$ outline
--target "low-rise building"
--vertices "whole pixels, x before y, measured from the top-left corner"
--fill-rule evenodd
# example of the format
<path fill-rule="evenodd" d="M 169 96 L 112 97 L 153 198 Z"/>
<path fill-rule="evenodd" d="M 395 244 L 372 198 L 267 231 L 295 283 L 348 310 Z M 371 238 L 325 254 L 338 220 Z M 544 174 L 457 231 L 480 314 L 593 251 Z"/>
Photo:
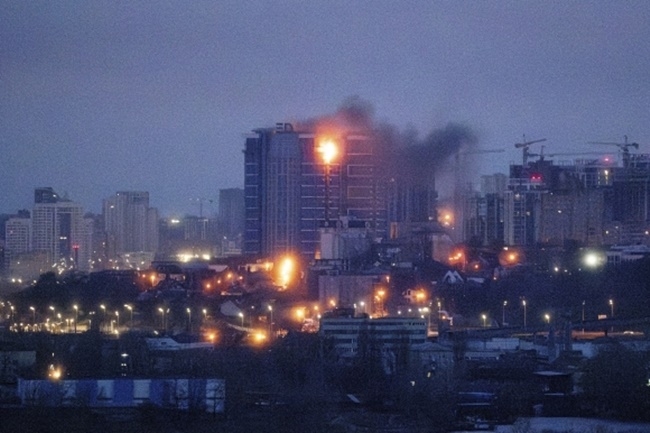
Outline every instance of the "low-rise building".
<path fill-rule="evenodd" d="M 223 413 L 225 409 L 225 383 L 224 379 L 208 378 L 195 379 L 181 378 L 147 379 L 133 379 L 124 378 L 120 379 L 47 380 L 19 379 L 17 393 L 23 406 L 47 406 L 51 407 L 83 405 L 87 407 L 111 407 L 115 408 L 136 407 L 143 404 L 152 404 L 160 407 L 183 410 L 201 410 L 211 413 Z"/>
<path fill-rule="evenodd" d="M 396 365 L 408 362 L 407 357 L 411 347 L 425 343 L 427 338 L 427 323 L 425 319 L 410 317 L 388 317 L 372 319 L 365 316 L 359 317 L 330 317 L 326 314 L 321 320 L 319 333 L 324 340 L 324 345 L 331 348 L 341 362 L 359 356 L 380 356 L 387 371 L 394 371 Z"/>

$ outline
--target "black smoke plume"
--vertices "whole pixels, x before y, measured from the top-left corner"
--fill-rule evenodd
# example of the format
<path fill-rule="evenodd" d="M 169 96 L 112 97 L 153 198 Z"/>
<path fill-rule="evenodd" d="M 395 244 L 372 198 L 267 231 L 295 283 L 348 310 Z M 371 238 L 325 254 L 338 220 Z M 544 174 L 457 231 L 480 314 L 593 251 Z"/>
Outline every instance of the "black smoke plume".
<path fill-rule="evenodd" d="M 457 123 L 449 123 L 441 128 L 434 129 L 423 138 L 412 128 L 401 131 L 395 126 L 385 122 L 378 122 L 375 118 L 374 109 L 371 103 L 357 96 L 353 96 L 346 99 L 333 114 L 298 122 L 298 130 L 336 130 L 367 135 L 373 138 L 378 167 L 383 175 L 407 185 L 421 185 L 430 184 L 436 175 L 442 171 L 447 172 L 462 168 L 455 165 L 461 160 L 460 154 L 467 152 L 478 143 L 477 135 L 470 127 Z"/>

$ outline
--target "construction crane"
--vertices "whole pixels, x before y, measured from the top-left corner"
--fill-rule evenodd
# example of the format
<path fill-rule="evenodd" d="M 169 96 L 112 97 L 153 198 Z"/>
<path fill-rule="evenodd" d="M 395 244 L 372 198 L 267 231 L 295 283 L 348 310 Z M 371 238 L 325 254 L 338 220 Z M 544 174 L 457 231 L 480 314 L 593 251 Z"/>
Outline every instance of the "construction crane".
<path fill-rule="evenodd" d="M 588 144 L 607 145 L 613 145 L 618 147 L 621 149 L 623 156 L 623 167 L 625 168 L 629 167 L 630 155 L 629 147 L 633 147 L 637 149 L 639 148 L 639 144 L 635 142 L 631 143 L 628 143 L 628 136 L 624 134 L 624 143 L 608 142 L 588 142 Z"/>
<path fill-rule="evenodd" d="M 605 152 L 571 152 L 549 153 L 545 153 L 545 146 L 542 144 L 540 154 L 534 153 L 527 153 L 528 157 L 540 157 L 539 161 L 544 161 L 545 157 L 553 158 L 559 156 L 603 156 L 609 154 Z"/>
<path fill-rule="evenodd" d="M 530 145 L 537 143 L 546 141 L 547 139 L 546 138 L 528 141 L 527 142 L 526 137 L 527 136 L 523 135 L 523 141 L 520 143 L 515 143 L 515 148 L 523 148 L 523 162 L 522 166 L 525 167 L 527 163 L 528 159 L 530 155 L 529 150 Z"/>

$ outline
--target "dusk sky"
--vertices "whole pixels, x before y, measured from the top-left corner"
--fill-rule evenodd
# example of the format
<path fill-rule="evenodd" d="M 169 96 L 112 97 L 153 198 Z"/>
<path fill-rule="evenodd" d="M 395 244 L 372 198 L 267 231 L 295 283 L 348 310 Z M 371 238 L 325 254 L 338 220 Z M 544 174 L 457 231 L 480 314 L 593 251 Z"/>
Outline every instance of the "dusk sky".
<path fill-rule="evenodd" d="M 232 1 L 0 1 L 0 214 L 32 208 L 34 187 L 49 186 L 93 212 L 100 212 L 102 200 L 120 190 L 149 190 L 152 204 L 167 216 L 199 213 L 197 198 L 216 199 L 220 188 L 243 187 L 243 135 L 254 129 L 333 113 L 351 95 L 372 104 L 376 121 L 390 123 L 400 130 L 415 128 L 422 136 L 453 121 L 471 127 L 478 137 L 480 148 L 505 148 L 505 153 L 482 154 L 479 174 L 507 173 L 509 163 L 521 163 L 521 151 L 513 147 L 525 135 L 529 139 L 547 138 L 545 152 L 617 151 L 616 147 L 588 145 L 588 141 L 624 142 L 624 135 L 641 146 L 638 152 L 650 153 L 650 11 L 649 1 L 431 1 L 386 0 Z M 204 206 L 205 215 L 217 209 L 210 205 Z"/>

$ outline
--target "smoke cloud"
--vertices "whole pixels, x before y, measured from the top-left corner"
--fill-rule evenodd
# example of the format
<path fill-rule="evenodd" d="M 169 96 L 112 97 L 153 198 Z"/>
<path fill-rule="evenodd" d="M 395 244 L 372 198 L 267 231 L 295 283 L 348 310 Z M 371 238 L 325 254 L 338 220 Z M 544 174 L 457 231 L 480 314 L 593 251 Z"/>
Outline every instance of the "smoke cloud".
<path fill-rule="evenodd" d="M 339 133 L 357 133 L 373 137 L 378 166 L 383 174 L 406 185 L 421 185 L 430 184 L 435 177 L 443 172 L 447 172 L 463 168 L 454 166 L 461 160 L 460 154 L 468 152 L 478 144 L 478 137 L 471 127 L 457 123 L 449 123 L 443 127 L 434 129 L 422 138 L 414 128 L 408 128 L 401 132 L 396 126 L 375 120 L 375 110 L 371 103 L 357 96 L 353 96 L 346 99 L 333 114 L 298 122 L 298 130 L 309 130 L 324 133 L 335 131 Z"/>

